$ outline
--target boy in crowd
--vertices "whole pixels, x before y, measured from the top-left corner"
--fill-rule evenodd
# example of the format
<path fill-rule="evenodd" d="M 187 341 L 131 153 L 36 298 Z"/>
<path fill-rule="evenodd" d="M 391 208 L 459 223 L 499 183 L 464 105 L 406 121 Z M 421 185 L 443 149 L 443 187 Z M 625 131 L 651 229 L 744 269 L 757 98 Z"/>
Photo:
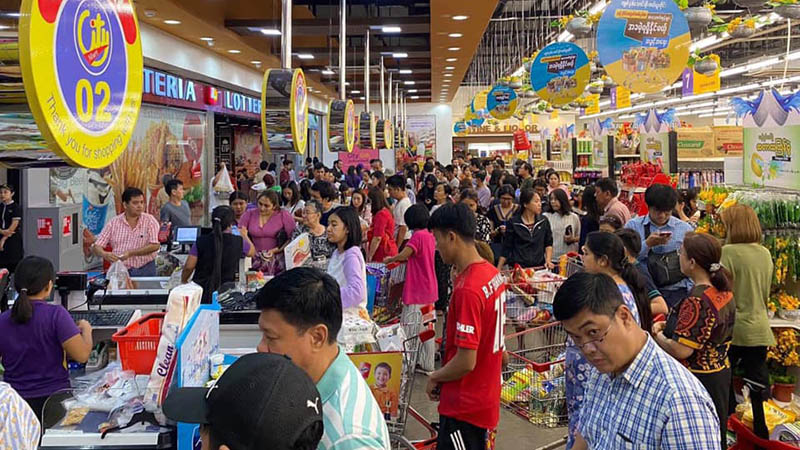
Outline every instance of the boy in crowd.
<path fill-rule="evenodd" d="M 406 187 L 404 178 L 400 175 L 392 175 L 387 181 L 387 186 L 390 197 L 396 201 L 392 209 L 395 225 L 395 241 L 400 249 L 410 236 L 408 232 L 408 228 L 405 221 L 405 213 L 412 204 L 406 192 Z"/>
<path fill-rule="evenodd" d="M 498 270 L 480 256 L 475 245 L 476 220 L 474 214 L 464 203 L 442 205 L 431 217 L 429 225 L 436 239 L 438 250 L 445 264 L 452 264 L 457 275 L 453 284 L 453 291 L 446 322 L 445 355 L 442 368 L 430 375 L 426 391 L 430 399 L 439 402 L 440 426 L 437 446 L 438 450 L 483 450 L 499 419 L 500 395 L 500 383 L 488 380 L 500 380 L 502 357 L 504 351 L 503 328 L 505 313 L 503 302 L 506 286 Z"/>

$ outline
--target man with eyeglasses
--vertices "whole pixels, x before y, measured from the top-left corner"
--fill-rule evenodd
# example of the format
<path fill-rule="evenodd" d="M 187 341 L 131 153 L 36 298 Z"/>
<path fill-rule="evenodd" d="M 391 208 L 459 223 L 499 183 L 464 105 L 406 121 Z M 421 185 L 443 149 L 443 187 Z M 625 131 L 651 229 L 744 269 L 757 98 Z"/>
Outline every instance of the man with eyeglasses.
<path fill-rule="evenodd" d="M 715 408 L 705 388 L 684 366 L 661 349 L 639 325 L 630 309 L 625 305 L 619 290 L 612 278 L 602 274 L 584 273 L 574 275 L 564 282 L 554 298 L 554 315 L 563 325 L 567 333 L 594 368 L 590 373 L 580 414 L 573 449 L 621 449 L 639 447 L 653 449 L 719 449 L 719 424 Z"/>

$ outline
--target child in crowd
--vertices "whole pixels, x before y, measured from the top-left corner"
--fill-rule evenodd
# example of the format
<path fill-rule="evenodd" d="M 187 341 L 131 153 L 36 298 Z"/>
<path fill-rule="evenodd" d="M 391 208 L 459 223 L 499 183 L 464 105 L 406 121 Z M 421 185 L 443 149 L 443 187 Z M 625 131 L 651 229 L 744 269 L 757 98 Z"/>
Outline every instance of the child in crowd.
<path fill-rule="evenodd" d="M 374 373 L 375 384 L 371 386 L 371 390 L 385 418 L 396 418 L 398 415 L 398 393 L 389 388 L 388 384 L 392 376 L 392 368 L 387 362 L 381 362 L 376 367 Z"/>

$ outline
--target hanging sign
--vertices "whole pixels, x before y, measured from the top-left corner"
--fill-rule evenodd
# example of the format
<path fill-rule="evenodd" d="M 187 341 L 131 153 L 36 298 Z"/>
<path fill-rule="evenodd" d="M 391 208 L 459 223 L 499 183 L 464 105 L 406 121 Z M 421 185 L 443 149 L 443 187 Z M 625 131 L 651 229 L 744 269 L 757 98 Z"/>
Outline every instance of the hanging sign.
<path fill-rule="evenodd" d="M 489 92 L 487 100 L 487 107 L 491 116 L 499 120 L 504 120 L 512 117 L 516 111 L 519 100 L 515 90 L 507 86 L 503 86 L 497 85 Z"/>
<path fill-rule="evenodd" d="M 800 125 L 763 128 L 744 128 L 744 183 L 788 189 L 800 189 L 800 160 L 793 152 L 793 143 L 800 142 Z"/>
<path fill-rule="evenodd" d="M 308 113 L 308 94 L 304 74 L 301 69 L 269 69 L 264 73 L 261 98 L 261 115 L 262 137 L 265 148 L 268 152 L 295 152 L 301 154 L 305 152 L 307 145 L 309 118 Z"/>
<path fill-rule="evenodd" d="M 717 63 L 717 69 L 712 73 L 708 75 L 704 75 L 696 71 L 693 71 L 693 94 L 696 95 L 704 93 L 714 92 L 720 90 L 721 86 L 721 77 L 720 79 L 721 65 L 719 55 L 712 55 L 709 57 Z"/>
<path fill-rule="evenodd" d="M 689 59 L 691 36 L 686 17 L 674 0 L 611 0 L 598 24 L 597 45 L 600 62 L 615 82 L 635 92 L 654 93 L 671 84 L 681 75 Z"/>
<path fill-rule="evenodd" d="M 142 98 L 143 62 L 141 43 L 136 15 L 131 0 L 62 0 L 58 1 L 24 0 L 20 9 L 19 48 L 20 64 L 27 101 L 42 135 L 53 150 L 72 164 L 88 168 L 100 168 L 109 166 L 128 145 L 137 121 Z"/>
<path fill-rule="evenodd" d="M 611 89 L 611 105 L 612 109 L 620 109 L 627 108 L 631 106 L 631 95 L 630 90 L 622 86 L 617 86 Z"/>
<path fill-rule="evenodd" d="M 591 77 L 591 71 L 588 58 L 583 50 L 575 44 L 567 42 L 562 42 L 549 45 L 539 52 L 531 66 L 530 77 L 531 86 L 540 97 L 554 105 L 561 106 L 571 102 L 583 93 Z"/>
<path fill-rule="evenodd" d="M 600 112 L 599 102 L 600 100 L 600 94 L 592 94 L 588 96 L 588 104 L 585 110 L 585 114 L 596 114 Z"/>

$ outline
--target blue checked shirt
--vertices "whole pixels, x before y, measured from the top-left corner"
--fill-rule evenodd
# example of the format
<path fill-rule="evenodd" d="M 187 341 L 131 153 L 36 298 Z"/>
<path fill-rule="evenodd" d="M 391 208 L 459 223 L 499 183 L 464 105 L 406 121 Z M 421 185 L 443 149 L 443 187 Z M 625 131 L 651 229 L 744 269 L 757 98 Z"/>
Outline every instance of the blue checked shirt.
<path fill-rule="evenodd" d="M 638 257 L 638 260 L 647 264 L 647 257 L 650 250 L 646 243 L 646 239 L 645 226 L 650 224 L 650 230 L 651 234 L 663 232 L 672 232 L 672 237 L 666 245 L 654 247 L 653 251 L 658 254 L 670 253 L 679 249 L 682 245 L 686 233 L 695 231 L 690 225 L 673 216 L 668 221 L 664 226 L 659 227 L 651 222 L 649 214 L 629 220 L 625 227 L 626 228 L 635 230 L 641 236 L 642 248 Z M 688 289 L 692 287 L 692 283 L 689 278 L 685 278 L 676 284 L 660 288 L 663 290 L 671 290 Z"/>
<path fill-rule="evenodd" d="M 628 368 L 621 374 L 612 378 L 593 369 L 589 379 L 582 411 L 579 430 L 591 449 L 665 449 L 680 450 L 713 449 L 719 448 L 720 427 L 715 408 L 705 388 L 686 368 L 664 351 L 649 336 L 646 344 Z"/>

